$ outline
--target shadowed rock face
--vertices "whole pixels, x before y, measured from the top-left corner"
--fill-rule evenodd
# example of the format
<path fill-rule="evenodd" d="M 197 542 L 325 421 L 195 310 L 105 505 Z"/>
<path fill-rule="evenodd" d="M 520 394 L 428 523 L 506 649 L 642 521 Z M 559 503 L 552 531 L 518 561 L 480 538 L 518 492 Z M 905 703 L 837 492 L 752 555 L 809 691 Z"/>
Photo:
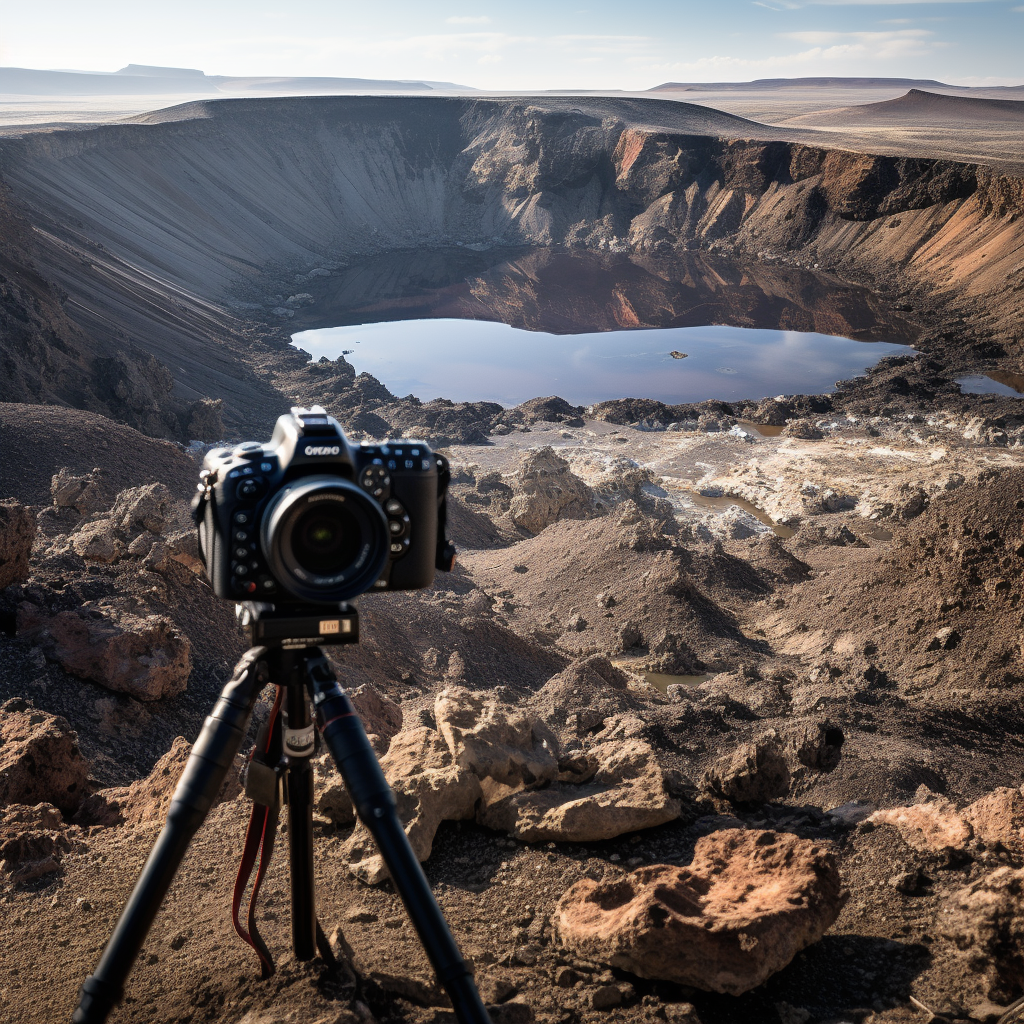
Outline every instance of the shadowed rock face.
<path fill-rule="evenodd" d="M 281 378 L 284 370 L 302 371 L 302 356 L 283 351 L 284 334 L 271 311 L 289 296 L 270 294 L 283 286 L 306 294 L 311 280 L 377 253 L 461 245 L 566 246 L 664 255 L 725 244 L 751 252 L 801 250 L 806 257 L 875 274 L 898 273 L 931 291 L 979 297 L 999 294 L 997 317 L 1007 341 L 1018 345 L 1021 296 L 1007 286 L 1021 243 L 1022 182 L 972 165 L 837 152 L 809 146 L 805 131 L 765 127 L 703 107 L 653 100 L 570 99 L 484 100 L 406 97 L 325 97 L 195 103 L 137 118 L 133 123 L 31 133 L 0 141 L 0 176 L 10 190 L 21 249 L 14 251 L 4 314 L 11 324 L 28 316 L 27 338 L 69 364 L 69 373 L 54 373 L 43 358 L 23 365 L 6 398 L 44 397 L 53 398 L 115 410 L 148 430 L 185 434 L 201 398 L 223 398 L 227 423 L 262 423 L 254 406 L 281 406 L 303 383 Z M 501 319 L 529 316 L 530 289 L 499 301 Z M 40 315 L 26 299 L 31 260 L 47 288 Z M 131 396 L 145 384 L 148 409 L 168 410 L 162 416 L 136 409 Z M 95 383 L 84 389 L 70 366 L 85 366 Z"/>

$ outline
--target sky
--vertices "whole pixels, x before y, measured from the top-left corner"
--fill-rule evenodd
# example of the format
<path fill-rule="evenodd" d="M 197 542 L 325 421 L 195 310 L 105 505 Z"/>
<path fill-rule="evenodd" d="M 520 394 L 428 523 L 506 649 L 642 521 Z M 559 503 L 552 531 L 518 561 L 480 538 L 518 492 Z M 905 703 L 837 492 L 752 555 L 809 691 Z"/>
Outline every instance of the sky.
<path fill-rule="evenodd" d="M 41 4 L 5 0 L 0 18 L 0 66 L 113 71 L 130 63 L 199 68 L 208 74 L 364 77 L 449 81 L 491 90 L 572 89 L 645 89 L 667 81 L 701 82 L 826 75 L 923 78 L 965 85 L 1024 84 L 1024 3 L 1019 0 L 730 0 L 520 0 L 501 2 L 425 0 L 186 0 L 151 4 L 132 0 L 45 0 Z"/>

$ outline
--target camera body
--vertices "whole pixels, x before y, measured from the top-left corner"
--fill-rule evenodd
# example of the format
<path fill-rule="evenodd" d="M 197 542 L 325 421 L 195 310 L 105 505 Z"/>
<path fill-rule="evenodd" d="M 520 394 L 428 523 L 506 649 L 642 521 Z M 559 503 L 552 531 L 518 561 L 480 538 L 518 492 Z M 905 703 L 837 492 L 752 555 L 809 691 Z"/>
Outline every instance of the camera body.
<path fill-rule="evenodd" d="M 419 589 L 432 584 L 435 568 L 451 570 L 456 552 L 445 536 L 447 489 L 450 473 L 447 460 L 419 441 L 403 440 L 355 446 L 349 442 L 337 421 L 316 405 L 312 409 L 294 408 L 278 420 L 269 444 L 251 442 L 213 450 L 206 454 L 193 507 L 202 558 L 216 596 L 232 601 L 337 604 L 366 591 Z"/>

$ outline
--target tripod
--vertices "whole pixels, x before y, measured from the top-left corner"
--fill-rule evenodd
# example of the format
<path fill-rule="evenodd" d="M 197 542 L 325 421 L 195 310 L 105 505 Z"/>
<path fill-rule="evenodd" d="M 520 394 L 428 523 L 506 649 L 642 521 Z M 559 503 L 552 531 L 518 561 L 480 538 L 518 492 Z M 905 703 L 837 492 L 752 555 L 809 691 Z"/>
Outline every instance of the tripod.
<path fill-rule="evenodd" d="M 340 773 L 359 817 L 372 835 L 435 972 L 451 1000 L 459 1024 L 490 1024 L 490 1019 L 397 815 L 395 799 L 351 702 L 337 682 L 320 646 L 358 642 L 358 616 L 354 607 L 342 605 L 334 612 L 311 606 L 278 611 L 269 605 L 245 604 L 242 623 L 249 627 L 252 646 L 237 664 L 194 745 L 172 800 L 167 820 L 93 974 L 82 985 L 72 1024 L 102 1024 L 123 995 L 123 986 L 190 843 L 209 810 L 246 735 L 250 715 L 263 688 L 272 681 L 278 685 L 284 720 L 280 735 L 281 759 L 277 770 L 255 759 L 256 782 L 246 790 L 268 809 L 264 834 L 276 824 L 277 778 L 283 776 L 288 815 L 293 950 L 297 960 L 311 961 L 318 950 L 328 962 L 334 957 L 316 918 L 313 865 L 313 777 L 309 759 L 314 750 L 314 721 Z M 250 903 L 249 940 L 259 955 L 267 976 L 269 956 L 253 926 Z"/>

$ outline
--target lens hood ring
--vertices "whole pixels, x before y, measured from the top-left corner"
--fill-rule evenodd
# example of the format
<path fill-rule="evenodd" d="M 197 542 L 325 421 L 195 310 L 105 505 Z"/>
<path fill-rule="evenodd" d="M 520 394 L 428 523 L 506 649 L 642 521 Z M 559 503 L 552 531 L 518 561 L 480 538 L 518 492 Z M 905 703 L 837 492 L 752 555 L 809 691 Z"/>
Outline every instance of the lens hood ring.
<path fill-rule="evenodd" d="M 386 516 L 378 503 L 350 480 L 333 475 L 319 474 L 301 478 L 284 485 L 271 501 L 262 517 L 261 544 L 271 572 L 281 586 L 301 600 L 316 602 L 334 602 L 347 600 L 370 588 L 379 577 L 387 561 L 390 541 Z M 316 565 L 319 555 L 323 555 L 323 565 Z"/>

